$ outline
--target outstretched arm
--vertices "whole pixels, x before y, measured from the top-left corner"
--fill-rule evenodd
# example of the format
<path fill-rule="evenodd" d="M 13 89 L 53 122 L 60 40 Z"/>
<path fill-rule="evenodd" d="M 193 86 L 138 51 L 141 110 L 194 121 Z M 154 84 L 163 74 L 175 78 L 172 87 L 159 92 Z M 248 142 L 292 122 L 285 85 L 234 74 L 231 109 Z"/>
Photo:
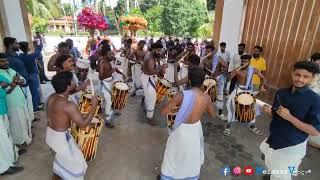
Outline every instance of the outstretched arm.
<path fill-rule="evenodd" d="M 87 127 L 86 126 L 90 123 L 93 118 L 97 108 L 98 104 L 98 100 L 97 96 L 93 96 L 92 99 L 92 105 L 90 111 L 87 116 L 83 117 L 80 112 L 78 107 L 75 103 L 71 102 L 65 108 L 70 118 L 71 119 L 81 128 Z"/>
<path fill-rule="evenodd" d="M 164 105 L 161 109 L 161 115 L 165 115 L 169 113 L 173 108 L 180 104 L 181 104 L 181 103 L 183 99 L 183 95 L 184 94 L 180 93 L 178 94 L 169 102 Z"/>

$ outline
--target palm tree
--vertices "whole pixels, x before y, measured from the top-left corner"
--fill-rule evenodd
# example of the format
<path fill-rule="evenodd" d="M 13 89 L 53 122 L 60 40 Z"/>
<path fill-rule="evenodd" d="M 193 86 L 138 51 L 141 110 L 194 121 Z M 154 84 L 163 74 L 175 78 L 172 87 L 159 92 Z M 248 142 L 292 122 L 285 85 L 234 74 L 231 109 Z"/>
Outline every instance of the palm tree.
<path fill-rule="evenodd" d="M 50 18 L 57 17 L 61 16 L 60 10 L 57 4 L 60 4 L 60 0 L 26 0 L 27 7 L 27 11 L 33 15 L 33 16 L 37 16 L 45 18 Z"/>

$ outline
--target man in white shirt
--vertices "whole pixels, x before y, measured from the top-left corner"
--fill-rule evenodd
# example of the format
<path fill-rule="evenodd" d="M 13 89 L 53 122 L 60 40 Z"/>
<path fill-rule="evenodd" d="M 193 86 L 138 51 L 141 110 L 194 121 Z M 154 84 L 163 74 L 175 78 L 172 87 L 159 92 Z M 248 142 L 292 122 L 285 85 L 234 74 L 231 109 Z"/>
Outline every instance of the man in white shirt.
<path fill-rule="evenodd" d="M 230 52 L 226 51 L 226 44 L 225 42 L 221 42 L 220 45 L 220 51 L 216 54 L 229 65 L 231 58 Z M 217 88 L 222 88 L 222 91 L 225 92 L 226 92 L 227 97 L 228 95 L 228 88 L 229 86 L 227 85 L 231 83 L 226 83 L 229 81 L 228 77 L 228 73 L 226 73 L 223 75 L 224 79 L 224 83 L 220 85 L 222 86 Z"/>
<path fill-rule="evenodd" d="M 240 43 L 239 45 L 238 43 L 238 53 L 235 53 L 233 57 L 230 61 L 229 67 L 228 68 L 228 72 L 230 73 L 237 68 L 239 68 L 241 65 L 241 60 L 240 58 L 241 56 L 247 54 L 243 51 L 245 50 L 245 45 L 244 43 Z M 230 79 L 230 80 L 227 85 L 228 86 L 227 89 L 229 89 L 229 93 L 231 93 L 232 92 L 234 88 L 236 83 L 235 84 L 235 80 Z"/>

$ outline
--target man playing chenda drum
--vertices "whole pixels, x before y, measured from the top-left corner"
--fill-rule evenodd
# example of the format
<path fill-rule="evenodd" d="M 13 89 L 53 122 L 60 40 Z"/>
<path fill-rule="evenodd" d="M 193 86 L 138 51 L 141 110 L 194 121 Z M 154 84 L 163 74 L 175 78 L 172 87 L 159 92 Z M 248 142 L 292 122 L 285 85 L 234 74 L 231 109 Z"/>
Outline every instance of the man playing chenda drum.
<path fill-rule="evenodd" d="M 84 118 L 79 110 L 78 106 L 74 103 L 68 100 L 68 96 L 76 90 L 76 86 L 72 79 L 73 79 L 73 73 L 66 71 L 55 74 L 52 80 L 52 84 L 56 92 L 48 98 L 47 105 L 47 111 L 48 125 L 46 135 L 46 142 L 52 150 L 56 153 L 53 165 L 53 179 L 58 179 L 79 180 L 83 180 L 87 168 L 87 164 L 81 151 L 71 135 L 70 131 L 71 121 L 72 121 L 80 128 L 86 127 L 90 123 L 94 116 L 94 114 L 98 105 L 98 100 L 97 96 L 92 96 L 92 105 L 89 113 Z"/>
<path fill-rule="evenodd" d="M 103 56 L 100 59 L 97 69 L 99 73 L 99 78 L 101 82 L 100 91 L 101 96 L 104 98 L 104 103 L 103 108 L 104 106 L 105 123 L 106 127 L 111 128 L 115 127 L 114 126 L 111 122 L 113 114 L 114 115 L 118 115 L 118 113 L 113 111 L 111 105 L 112 107 L 112 94 L 113 82 L 113 78 L 112 74 L 115 72 L 121 73 L 124 79 L 126 79 L 126 76 L 121 72 L 117 69 L 115 65 L 113 66 L 112 62 L 115 58 L 114 54 L 109 45 L 104 45 L 101 52 Z"/>
<path fill-rule="evenodd" d="M 132 75 L 134 86 L 134 90 L 132 94 L 132 96 L 135 96 L 137 90 L 142 89 L 141 76 L 142 72 L 141 68 L 142 68 L 141 64 L 142 64 L 145 54 L 146 56 L 146 51 L 144 51 L 144 47 L 145 43 L 143 40 L 140 40 L 138 44 L 137 49 L 133 50 L 129 57 L 129 60 L 131 60 L 135 61 L 135 63 L 132 68 Z"/>
<path fill-rule="evenodd" d="M 246 92 L 252 92 L 252 77 L 254 74 L 261 78 L 262 79 L 261 92 L 265 91 L 263 83 L 264 77 L 261 73 L 261 72 L 254 68 L 250 66 L 249 65 L 249 61 L 252 57 L 249 55 L 242 55 L 241 58 L 241 69 L 236 69 L 231 72 L 231 78 L 235 77 L 237 81 L 236 87 L 230 95 L 228 99 L 226 104 L 228 112 L 228 122 L 226 128 L 223 133 L 225 135 L 229 137 L 231 124 L 236 120 L 235 114 L 236 110 L 235 103 L 236 97 L 239 93 Z M 255 119 L 254 119 L 248 124 L 250 130 L 259 135 L 263 134 L 258 130 L 255 126 Z M 256 116 L 260 115 L 259 111 L 256 111 Z"/>
<path fill-rule="evenodd" d="M 214 46 L 210 43 L 209 42 L 206 46 L 206 51 L 209 56 L 207 57 L 202 61 L 204 68 L 205 71 L 208 76 L 216 78 L 218 83 L 218 88 L 216 104 L 218 111 L 218 115 L 217 115 L 220 119 L 225 121 L 226 119 L 225 115 L 223 113 L 223 103 L 224 105 L 223 98 L 223 91 L 224 79 L 223 74 L 228 71 L 228 66 L 226 62 L 219 56 L 215 53 L 214 52 Z"/>
<path fill-rule="evenodd" d="M 174 122 L 173 129 L 168 138 L 161 169 L 161 180 L 176 179 L 187 179 L 194 180 L 199 179 L 201 166 L 204 160 L 204 150 L 202 126 L 200 120 L 204 113 L 207 112 L 212 117 L 216 116 L 209 96 L 200 89 L 205 78 L 205 73 L 200 67 L 189 67 L 188 74 L 188 79 L 189 79 L 191 88 L 189 90 L 185 90 L 181 93 L 177 94 L 172 100 L 161 109 L 161 114 L 165 115 L 172 111 L 176 107 L 180 106 Z"/>
<path fill-rule="evenodd" d="M 157 74 L 158 74 L 162 71 L 168 67 L 167 63 L 157 68 L 156 62 L 159 57 L 160 59 L 160 54 L 162 47 L 161 43 L 158 43 L 158 42 L 151 45 L 151 51 L 146 54 L 144 59 L 141 79 L 144 92 L 145 99 L 145 103 L 147 114 L 147 118 L 148 122 L 152 125 L 154 124 L 153 120 L 154 110 L 157 98 L 156 95 L 156 90 Z"/>

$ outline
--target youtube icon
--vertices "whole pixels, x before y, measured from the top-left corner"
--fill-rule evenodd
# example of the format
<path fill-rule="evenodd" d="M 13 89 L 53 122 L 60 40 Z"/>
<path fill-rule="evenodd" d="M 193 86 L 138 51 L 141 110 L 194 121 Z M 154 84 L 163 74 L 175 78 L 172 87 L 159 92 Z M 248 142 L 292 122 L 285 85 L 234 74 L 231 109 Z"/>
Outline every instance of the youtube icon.
<path fill-rule="evenodd" d="M 254 169 L 250 166 L 246 166 L 244 169 L 244 174 L 247 176 L 252 176 L 254 173 Z"/>

